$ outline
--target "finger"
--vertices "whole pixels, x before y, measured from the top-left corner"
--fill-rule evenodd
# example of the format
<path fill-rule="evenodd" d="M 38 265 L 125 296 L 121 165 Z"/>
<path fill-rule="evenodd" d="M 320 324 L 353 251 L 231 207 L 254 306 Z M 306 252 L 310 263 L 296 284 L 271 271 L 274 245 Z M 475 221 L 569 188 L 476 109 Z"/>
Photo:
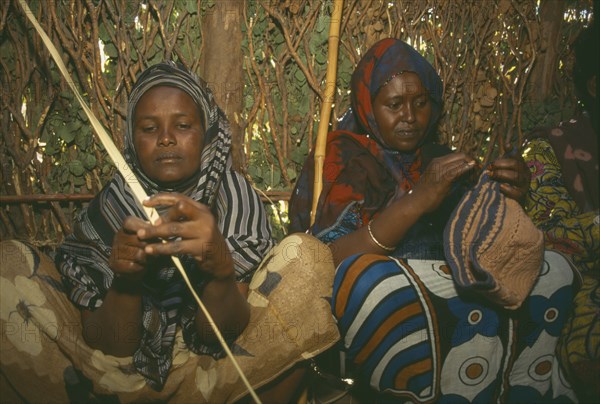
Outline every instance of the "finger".
<path fill-rule="evenodd" d="M 168 207 L 176 205 L 179 201 L 187 201 L 194 204 L 199 204 L 199 203 L 188 197 L 182 194 L 176 193 L 158 193 L 143 201 L 145 206 L 151 207 L 164 206 Z"/>
<path fill-rule="evenodd" d="M 113 259 L 118 260 L 134 261 L 141 264 L 145 263 L 146 256 L 144 250 L 147 243 L 142 243 L 139 245 L 122 243 L 116 248 L 112 250 L 111 256 Z"/>
<path fill-rule="evenodd" d="M 115 236 L 113 243 L 113 251 L 117 251 L 121 247 L 126 245 L 134 248 L 143 249 L 146 243 L 145 241 L 139 239 L 136 233 L 131 234 L 129 233 L 125 233 L 122 228 Z"/>
<path fill-rule="evenodd" d="M 115 273 L 122 274 L 131 274 L 139 272 L 144 270 L 145 266 L 144 264 L 139 263 L 135 261 L 121 260 L 116 260 L 111 267 Z"/>
<path fill-rule="evenodd" d="M 122 228 L 125 233 L 131 234 L 135 234 L 139 229 L 151 226 L 151 224 L 147 222 L 140 218 L 132 216 L 127 216 L 123 222 Z"/>
<path fill-rule="evenodd" d="M 213 243 L 198 243 L 194 240 L 175 239 L 177 240 L 166 241 L 161 243 L 156 243 L 148 244 L 145 248 L 145 253 L 151 255 L 174 255 L 189 254 L 195 257 L 200 257 L 213 248 Z"/>
<path fill-rule="evenodd" d="M 464 175 L 472 170 L 476 167 L 476 161 L 472 159 L 465 160 L 461 160 L 453 161 L 446 171 L 446 179 L 453 182 Z"/>
<path fill-rule="evenodd" d="M 521 156 L 512 157 L 502 158 L 495 160 L 490 166 L 496 169 L 510 169 L 517 170 L 526 164 Z"/>
<path fill-rule="evenodd" d="M 205 215 L 213 216 L 208 207 L 193 200 L 189 199 L 183 199 L 178 202 L 169 209 L 166 214 L 161 217 L 161 221 L 156 224 L 159 224 L 176 221 L 183 222 L 181 221 L 203 220 Z"/>
<path fill-rule="evenodd" d="M 178 238 L 182 236 L 184 225 L 182 222 L 176 221 L 165 223 L 158 223 L 151 227 L 138 230 L 137 235 L 140 239 L 149 242 L 154 242 L 157 240 L 165 240 Z"/>
<path fill-rule="evenodd" d="M 506 196 L 510 198 L 518 201 L 521 200 L 524 195 L 524 193 L 518 188 L 508 184 L 504 183 L 500 184 L 500 191 Z"/>
<path fill-rule="evenodd" d="M 514 167 L 515 167 L 515 161 L 514 159 L 506 158 L 502 158 L 495 160 L 490 166 L 491 169 L 508 169 Z"/>
<path fill-rule="evenodd" d="M 515 170 L 493 168 L 489 173 L 491 178 L 497 181 L 501 182 L 505 182 L 509 184 L 521 187 L 525 187 L 529 185 L 531 175 L 528 169 L 522 168 Z"/>

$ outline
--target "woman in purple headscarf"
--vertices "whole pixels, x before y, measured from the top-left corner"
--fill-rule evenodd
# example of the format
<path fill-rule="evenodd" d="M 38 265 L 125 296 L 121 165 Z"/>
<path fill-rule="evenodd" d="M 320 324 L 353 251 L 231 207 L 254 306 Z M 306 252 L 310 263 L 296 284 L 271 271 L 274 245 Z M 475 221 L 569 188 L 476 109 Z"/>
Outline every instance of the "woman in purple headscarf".
<path fill-rule="evenodd" d="M 442 82 L 432 65 L 413 48 L 400 40 L 388 38 L 377 42 L 362 58 L 352 76 L 351 91 L 352 108 L 345 114 L 336 131 L 328 134 L 322 186 L 313 226 L 309 222 L 314 159 L 310 155 L 290 201 L 291 231 L 309 231 L 330 246 L 337 266 L 332 299 L 332 310 L 343 338 L 343 351 L 350 367 L 358 371 L 358 380 L 376 390 L 418 402 L 520 400 L 552 397 L 573 398 L 568 387 L 548 377 L 553 372 L 537 373 L 556 365 L 552 359 L 558 331 L 570 306 L 572 272 L 560 280 L 541 277 L 531 295 L 538 302 L 514 312 L 499 309 L 480 299 L 470 299 L 458 293 L 444 259 L 442 239 L 446 222 L 468 186 L 468 180 L 478 164 L 471 156 L 435 143 L 435 130 L 442 111 Z M 503 157 L 488 167 L 489 176 L 500 183 L 500 191 L 509 198 L 520 201 L 528 191 L 529 171 L 521 157 Z M 557 317 L 548 322 L 536 314 L 542 306 L 556 308 Z M 519 318 L 531 328 L 516 326 Z M 544 365 L 529 371 L 522 366 Z"/>

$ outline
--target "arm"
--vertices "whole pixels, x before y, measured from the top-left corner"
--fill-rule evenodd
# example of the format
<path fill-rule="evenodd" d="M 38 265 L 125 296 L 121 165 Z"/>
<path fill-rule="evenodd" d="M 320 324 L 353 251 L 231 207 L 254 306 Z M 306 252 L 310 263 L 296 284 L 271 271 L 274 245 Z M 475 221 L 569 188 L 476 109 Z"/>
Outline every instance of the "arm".
<path fill-rule="evenodd" d="M 432 160 L 411 193 L 394 202 L 382 211 L 378 217 L 371 224 L 371 231 L 380 244 L 392 247 L 400 243 L 408 231 L 424 214 L 434 211 L 443 201 L 450 191 L 452 183 L 475 167 L 476 162 L 464 153 L 452 153 Z M 331 245 L 335 265 L 339 264 L 345 258 L 356 253 L 373 253 L 380 254 L 389 252 L 377 245 L 370 236 L 367 226 L 363 226 L 359 229 L 334 241 Z"/>
<path fill-rule="evenodd" d="M 135 233 L 138 229 L 150 226 L 139 218 L 129 217 L 124 220 L 123 226 L 115 236 L 112 251 L 109 260 L 109 266 L 116 275 L 100 307 L 93 311 L 82 309 L 83 338 L 91 348 L 99 349 L 106 354 L 117 356 L 131 356 L 139 346 L 141 335 L 142 313 L 141 290 L 142 279 L 146 270 L 147 262 L 144 250 L 146 243 L 140 240 Z"/>

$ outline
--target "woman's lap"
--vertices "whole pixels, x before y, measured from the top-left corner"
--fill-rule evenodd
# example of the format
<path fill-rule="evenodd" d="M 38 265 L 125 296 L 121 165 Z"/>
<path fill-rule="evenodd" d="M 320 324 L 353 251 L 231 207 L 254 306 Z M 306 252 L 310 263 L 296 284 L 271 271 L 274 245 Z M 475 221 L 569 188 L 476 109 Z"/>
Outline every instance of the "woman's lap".
<path fill-rule="evenodd" d="M 100 397 L 122 401 L 145 401 L 170 399 L 176 401 L 228 401 L 237 399 L 247 393 L 229 357 L 214 361 L 212 357 L 195 355 L 186 348 L 179 332 L 173 351 L 173 364 L 166 384 L 161 392 L 153 391 L 134 370 L 131 359 L 108 356 L 87 346 L 81 336 L 81 325 L 79 313 L 65 295 L 58 272 L 49 257 L 20 242 L 6 241 L 0 243 L 2 268 L 0 292 L 2 315 L 1 371 L 10 385 L 28 402 L 55 402 L 82 401 Z M 254 388 L 264 385 L 296 364 L 325 350 L 336 342 L 339 336 L 329 309 L 333 266 L 329 249 L 314 238 L 304 235 L 292 235 L 284 240 L 269 253 L 252 279 L 248 300 L 251 306 L 251 322 L 230 349 Z"/>
<path fill-rule="evenodd" d="M 571 310 L 573 273 L 565 259 L 557 253 L 547 252 L 541 274 L 530 296 L 518 310 L 511 311 L 485 304 L 481 298 L 458 296 L 448 267 L 443 261 L 396 260 L 385 256 L 361 255 L 349 258 L 338 267 L 334 281 L 332 303 L 349 359 L 359 366 L 361 376 L 378 391 L 387 391 L 419 401 L 434 400 L 443 402 L 447 400 L 490 401 L 500 395 L 508 401 L 562 397 L 573 399 L 573 393 L 563 379 L 554 351 L 562 326 Z"/>

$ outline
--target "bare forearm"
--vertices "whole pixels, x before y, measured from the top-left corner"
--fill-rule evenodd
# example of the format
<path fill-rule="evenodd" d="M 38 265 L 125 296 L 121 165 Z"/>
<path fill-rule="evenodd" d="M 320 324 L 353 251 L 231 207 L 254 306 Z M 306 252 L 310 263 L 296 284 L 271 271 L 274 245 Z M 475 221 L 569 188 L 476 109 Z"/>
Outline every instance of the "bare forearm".
<path fill-rule="evenodd" d="M 142 302 L 140 290 L 132 290 L 121 285 L 115 279 L 115 283 L 109 290 L 101 307 L 92 312 L 87 311 L 82 314 L 83 332 L 84 339 L 90 347 L 101 350 L 103 353 L 119 357 L 131 356 L 139 346 L 142 332 Z"/>
<path fill-rule="evenodd" d="M 390 247 L 394 247 L 401 242 L 408 231 L 419 219 L 425 212 L 418 196 L 416 198 L 412 193 L 397 201 L 381 212 L 381 214 L 371 224 L 371 232 L 380 244 Z M 373 253 L 380 254 L 389 252 L 377 245 L 373 240 L 369 233 L 367 226 L 363 226 L 362 228 L 338 239 L 331 244 L 331 246 L 334 262 L 336 266 L 347 257 L 359 253 Z"/>
<path fill-rule="evenodd" d="M 232 276 L 224 280 L 213 280 L 206 285 L 200 298 L 224 337 L 233 337 L 237 336 L 244 330 L 248 323 L 250 315 L 249 308 L 245 296 Z M 201 340 L 207 344 L 215 344 L 219 341 L 203 312 L 199 307 L 196 317 L 196 324 Z"/>

